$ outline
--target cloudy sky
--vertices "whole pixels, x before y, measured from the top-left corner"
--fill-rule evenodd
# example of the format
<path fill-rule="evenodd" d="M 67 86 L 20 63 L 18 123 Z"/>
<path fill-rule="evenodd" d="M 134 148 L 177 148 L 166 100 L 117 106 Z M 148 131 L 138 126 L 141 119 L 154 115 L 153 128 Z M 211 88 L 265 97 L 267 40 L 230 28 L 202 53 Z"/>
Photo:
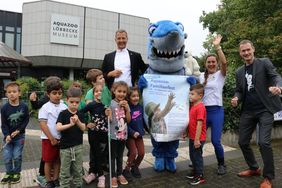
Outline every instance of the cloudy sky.
<path fill-rule="evenodd" d="M 149 18 L 151 22 L 156 22 L 160 20 L 168 20 L 177 21 L 181 22 L 184 26 L 185 31 L 188 35 L 188 39 L 186 41 L 186 48 L 191 51 L 192 51 L 193 55 L 199 55 L 204 52 L 204 48 L 202 46 L 203 42 L 208 34 L 208 30 L 204 30 L 201 23 L 199 23 L 199 18 L 202 14 L 203 11 L 210 12 L 216 10 L 218 5 L 220 4 L 220 0 L 174 0 L 170 1 L 158 0 L 93 0 L 55 0 L 58 1 L 100 9 L 117 12 L 124 13 L 137 16 Z M 0 10 L 7 10 L 17 12 L 22 12 L 22 4 L 25 2 L 35 1 L 33 0 L 0 0 Z"/>

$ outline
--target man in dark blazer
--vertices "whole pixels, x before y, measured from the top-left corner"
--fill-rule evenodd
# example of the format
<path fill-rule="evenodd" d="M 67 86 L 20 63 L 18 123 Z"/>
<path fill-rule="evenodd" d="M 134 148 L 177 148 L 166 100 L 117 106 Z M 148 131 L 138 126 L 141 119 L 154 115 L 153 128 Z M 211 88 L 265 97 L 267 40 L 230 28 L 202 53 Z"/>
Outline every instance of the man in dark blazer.
<path fill-rule="evenodd" d="M 258 141 L 264 165 L 263 172 L 264 179 L 259 186 L 262 188 L 272 187 L 272 183 L 271 180 L 274 179 L 274 167 L 273 154 L 271 144 L 271 132 L 274 119 L 273 114 L 281 110 L 282 110 L 281 100 L 280 100 L 279 95 L 281 95 L 282 81 L 281 77 L 277 72 L 270 60 L 266 58 L 255 58 L 254 55 L 255 49 L 251 41 L 247 40 L 242 40 L 239 45 L 240 55 L 244 61 L 246 63 L 236 71 L 236 87 L 235 94 L 231 101 L 232 106 L 237 106 L 239 102 L 242 102 L 242 106 L 239 127 L 239 142 L 238 142 L 244 156 L 245 160 L 249 167 L 249 169 L 238 173 L 238 176 L 243 177 L 260 175 L 261 171 L 255 158 L 252 150 L 250 146 L 250 142 L 252 134 L 255 129 L 257 124 L 259 125 L 258 134 L 259 136 Z"/>
<path fill-rule="evenodd" d="M 127 32 L 122 29 L 120 29 L 116 31 L 115 36 L 115 41 L 117 45 L 117 50 L 113 52 L 109 53 L 104 56 L 103 64 L 102 65 L 102 69 L 107 86 L 108 86 L 110 89 L 114 81 L 125 81 L 130 87 L 135 85 L 136 82 L 139 76 L 145 72 L 147 68 L 147 66 L 142 59 L 141 54 L 130 50 L 126 49 L 126 47 L 128 40 Z"/>

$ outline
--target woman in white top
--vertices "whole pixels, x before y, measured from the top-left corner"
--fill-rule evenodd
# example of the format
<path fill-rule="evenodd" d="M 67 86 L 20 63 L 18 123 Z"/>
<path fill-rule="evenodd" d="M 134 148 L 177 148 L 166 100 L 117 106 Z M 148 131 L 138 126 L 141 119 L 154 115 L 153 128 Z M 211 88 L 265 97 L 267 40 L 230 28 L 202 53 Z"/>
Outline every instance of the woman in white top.
<path fill-rule="evenodd" d="M 207 112 L 207 128 L 211 126 L 211 140 L 214 147 L 218 163 L 218 175 L 222 175 L 226 173 L 226 168 L 224 160 L 224 151 L 221 143 L 221 139 L 222 131 L 224 124 L 224 113 L 222 97 L 223 89 L 226 76 L 227 62 L 224 54 L 220 45 L 222 37 L 223 36 L 219 35 L 214 38 L 213 43 L 216 50 L 217 54 L 210 54 L 206 57 L 205 64 L 206 69 L 204 73 L 201 73 L 200 78 L 200 82 L 205 86 L 205 91 L 203 99 L 203 104 L 204 102 Z"/>

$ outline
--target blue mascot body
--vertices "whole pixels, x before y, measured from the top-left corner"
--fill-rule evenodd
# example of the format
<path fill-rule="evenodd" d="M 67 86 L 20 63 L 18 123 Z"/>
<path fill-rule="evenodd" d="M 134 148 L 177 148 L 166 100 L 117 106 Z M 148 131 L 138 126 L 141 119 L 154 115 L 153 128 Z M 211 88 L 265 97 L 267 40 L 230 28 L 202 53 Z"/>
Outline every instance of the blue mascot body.
<path fill-rule="evenodd" d="M 168 20 L 164 20 L 150 25 L 148 29 L 149 35 L 148 54 L 149 60 L 149 66 L 146 72 L 148 74 L 156 74 L 179 75 L 185 75 L 184 62 L 184 50 L 185 46 L 184 43 L 187 36 L 184 32 L 184 28 L 182 24 L 178 22 L 173 22 Z M 179 140 L 170 141 L 166 142 L 156 142 L 152 136 L 151 138 L 153 149 L 152 153 L 155 158 L 154 169 L 159 172 L 166 169 L 170 172 L 175 172 L 176 170 L 175 158 L 178 156 L 177 149 L 179 145 Z M 147 81 L 142 75 L 138 84 L 141 88 L 146 87 Z M 193 85 L 195 83 L 195 79 L 193 77 L 189 77 L 186 81 Z"/>

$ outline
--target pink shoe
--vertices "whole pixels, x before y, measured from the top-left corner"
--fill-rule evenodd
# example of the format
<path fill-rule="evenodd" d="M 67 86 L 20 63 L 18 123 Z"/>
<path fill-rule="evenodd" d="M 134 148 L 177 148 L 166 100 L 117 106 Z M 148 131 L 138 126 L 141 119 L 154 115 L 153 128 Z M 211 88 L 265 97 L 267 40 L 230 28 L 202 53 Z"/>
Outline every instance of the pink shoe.
<path fill-rule="evenodd" d="M 100 188 L 105 188 L 105 176 L 103 176 L 105 175 L 101 176 L 98 178 L 98 182 L 97 187 Z"/>
<path fill-rule="evenodd" d="M 92 173 L 88 174 L 88 175 L 83 177 L 83 178 L 87 184 L 89 184 L 93 181 L 95 180 L 96 176 L 94 173 Z"/>

